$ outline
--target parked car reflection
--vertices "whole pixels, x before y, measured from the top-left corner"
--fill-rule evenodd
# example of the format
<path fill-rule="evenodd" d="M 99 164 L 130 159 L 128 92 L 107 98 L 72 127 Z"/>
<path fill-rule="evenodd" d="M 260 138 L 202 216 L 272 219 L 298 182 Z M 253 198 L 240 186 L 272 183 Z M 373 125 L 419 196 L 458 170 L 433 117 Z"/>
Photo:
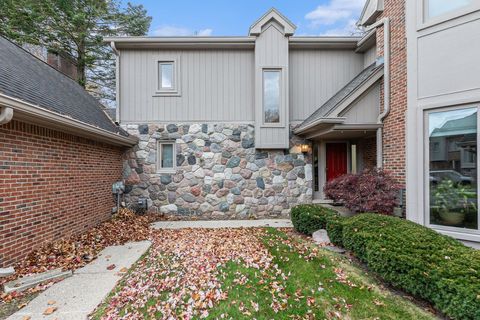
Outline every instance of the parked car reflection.
<path fill-rule="evenodd" d="M 451 180 L 454 184 L 471 185 L 474 181 L 473 177 L 465 176 L 456 171 L 452 170 L 436 170 L 434 171 L 430 171 L 430 181 L 432 184 L 436 184 L 441 181 L 446 179 Z"/>

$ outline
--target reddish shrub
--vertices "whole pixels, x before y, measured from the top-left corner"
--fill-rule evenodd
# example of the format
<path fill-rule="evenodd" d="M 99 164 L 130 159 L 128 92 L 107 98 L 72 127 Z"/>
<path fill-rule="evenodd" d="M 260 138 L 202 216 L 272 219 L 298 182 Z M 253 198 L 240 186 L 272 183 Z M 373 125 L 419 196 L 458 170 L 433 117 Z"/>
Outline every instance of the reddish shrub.
<path fill-rule="evenodd" d="M 356 213 L 361 212 L 375 212 L 385 214 L 392 214 L 395 206 L 397 205 L 397 199 L 399 188 L 392 177 L 385 171 L 381 169 L 370 169 L 358 174 L 347 174 L 330 181 L 325 185 L 324 190 L 326 197 L 340 203 L 344 204 L 346 208 Z"/>

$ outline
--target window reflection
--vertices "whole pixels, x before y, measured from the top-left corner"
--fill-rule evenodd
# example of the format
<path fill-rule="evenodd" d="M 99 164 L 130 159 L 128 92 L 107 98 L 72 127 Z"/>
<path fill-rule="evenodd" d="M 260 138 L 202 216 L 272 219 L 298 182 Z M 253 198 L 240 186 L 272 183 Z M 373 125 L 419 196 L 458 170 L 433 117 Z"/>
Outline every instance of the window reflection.
<path fill-rule="evenodd" d="M 430 113 L 429 118 L 429 172 L 430 194 L 430 224 L 450 226 L 474 229 L 478 229 L 477 198 L 477 108 L 472 108 Z"/>
<path fill-rule="evenodd" d="M 436 17 L 466 6 L 470 5 L 472 2 L 472 0 L 428 0 L 428 17 L 431 18 Z"/>
<path fill-rule="evenodd" d="M 265 70 L 263 73 L 263 93 L 264 115 L 264 123 L 279 123 L 280 121 L 280 70 Z"/>

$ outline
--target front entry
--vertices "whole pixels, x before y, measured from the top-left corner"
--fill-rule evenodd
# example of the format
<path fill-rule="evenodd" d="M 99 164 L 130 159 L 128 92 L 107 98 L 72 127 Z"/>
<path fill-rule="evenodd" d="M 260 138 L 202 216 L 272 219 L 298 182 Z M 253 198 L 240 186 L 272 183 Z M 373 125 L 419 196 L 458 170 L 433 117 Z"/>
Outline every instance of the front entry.
<path fill-rule="evenodd" d="M 326 180 L 329 181 L 347 173 L 348 171 L 348 166 L 347 143 L 326 143 Z"/>

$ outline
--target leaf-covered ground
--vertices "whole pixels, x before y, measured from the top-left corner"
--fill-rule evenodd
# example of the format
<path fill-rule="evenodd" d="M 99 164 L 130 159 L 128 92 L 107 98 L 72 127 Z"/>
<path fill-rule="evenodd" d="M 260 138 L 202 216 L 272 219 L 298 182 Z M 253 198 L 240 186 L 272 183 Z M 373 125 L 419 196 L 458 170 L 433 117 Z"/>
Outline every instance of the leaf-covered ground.
<path fill-rule="evenodd" d="M 153 243 L 149 253 L 136 264 L 103 305 L 91 316 L 95 319 L 246 319 L 433 319 L 433 315 L 419 308 L 409 301 L 380 287 L 361 270 L 355 267 L 345 258 L 318 247 L 287 230 L 261 229 L 196 229 L 160 230 L 152 233 Z"/>

